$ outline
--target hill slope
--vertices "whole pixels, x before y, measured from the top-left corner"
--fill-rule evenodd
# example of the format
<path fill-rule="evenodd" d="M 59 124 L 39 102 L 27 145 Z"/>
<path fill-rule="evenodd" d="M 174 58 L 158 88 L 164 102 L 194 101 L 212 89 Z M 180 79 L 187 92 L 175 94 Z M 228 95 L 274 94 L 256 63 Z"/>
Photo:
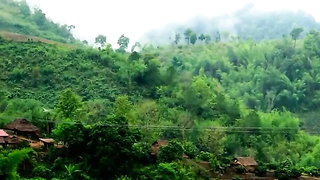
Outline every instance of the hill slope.
<path fill-rule="evenodd" d="M 5 31 L 13 32 L 25 35 L 29 35 L 39 37 L 64 43 L 74 43 L 75 41 L 71 31 L 75 26 L 60 25 L 48 19 L 41 9 L 31 9 L 28 5 L 25 0 L 20 1 L 8 0 L 2 0 L 0 3 L 0 30 Z"/>

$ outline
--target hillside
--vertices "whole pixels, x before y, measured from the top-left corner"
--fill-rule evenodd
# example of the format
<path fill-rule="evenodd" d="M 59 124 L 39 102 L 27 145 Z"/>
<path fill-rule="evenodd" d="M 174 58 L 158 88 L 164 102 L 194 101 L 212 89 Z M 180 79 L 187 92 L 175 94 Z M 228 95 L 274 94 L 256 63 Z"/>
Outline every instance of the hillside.
<path fill-rule="evenodd" d="M 73 36 L 71 31 L 75 28 L 73 25 L 67 26 L 69 25 L 62 25 L 55 23 L 46 17 L 46 14 L 40 9 L 31 9 L 25 0 L 20 1 L 8 0 L 0 0 L 0 31 L 7 31 L 16 33 L 44 38 L 50 40 L 56 41 L 64 43 L 75 43 L 76 41 Z"/>
<path fill-rule="evenodd" d="M 19 117 L 25 118 L 38 127 L 44 138 L 54 138 L 55 144 L 50 147 L 43 146 L 31 150 L 28 143 L 4 144 L 4 137 L 0 143 L 4 147 L 0 149 L 0 179 L 67 180 L 129 180 L 133 179 L 152 180 L 207 180 L 211 178 L 221 178 L 220 174 L 235 179 L 242 177 L 266 177 L 268 171 L 279 180 L 297 179 L 301 174 L 319 177 L 320 140 L 317 110 L 320 103 L 320 31 L 308 29 L 314 27 L 308 23 L 300 28 L 292 28 L 284 34 L 269 33 L 275 35 L 272 39 L 261 41 L 238 37 L 227 39 L 197 35 L 197 29 L 183 29 L 185 33 L 175 37 L 175 42 L 170 45 L 143 45 L 139 51 L 126 52 L 130 39 L 122 35 L 118 42 L 120 48 L 115 50 L 108 44 L 97 49 L 85 46 L 80 48 L 70 41 L 71 36 L 59 35 L 54 27 L 65 28 L 56 24 L 49 27 L 47 19 L 44 27 L 32 22 L 20 31 L 14 25 L 2 26 L 4 31 L 0 31 L 0 126 L 4 129 L 6 124 Z M 0 11 L 0 22 L 9 23 L 14 12 L 18 13 L 16 20 L 18 24 L 34 18 L 35 14 L 23 14 L 27 9 L 24 3 L 8 0 L 0 2 L 1 7 L 5 7 L 6 11 Z M 248 174 L 244 163 L 233 170 L 231 160 L 236 157 L 252 157 L 259 163 L 253 173 Z M 37 145 L 41 144 L 38 136 L 29 131 L 18 135 L 24 139 L 33 138 Z M 58 34 L 49 38 L 44 34 L 49 32 Z M 101 44 L 106 44 L 103 36 Z"/>

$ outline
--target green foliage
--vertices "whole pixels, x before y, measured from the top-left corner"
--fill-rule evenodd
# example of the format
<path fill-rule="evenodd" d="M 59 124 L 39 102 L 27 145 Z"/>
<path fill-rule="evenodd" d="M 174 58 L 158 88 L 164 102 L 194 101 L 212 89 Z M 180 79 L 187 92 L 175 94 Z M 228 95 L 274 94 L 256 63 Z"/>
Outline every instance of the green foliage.
<path fill-rule="evenodd" d="M 210 162 L 212 158 L 213 160 L 214 156 L 212 153 L 201 151 L 200 154 L 195 158 L 203 161 L 205 161 Z"/>
<path fill-rule="evenodd" d="M 178 180 L 183 179 L 188 180 L 192 180 L 196 178 L 196 174 L 193 172 L 192 167 L 177 162 L 174 162 L 170 163 L 161 163 L 156 166 L 146 167 L 139 172 L 143 175 L 139 176 L 140 179 L 146 179 L 165 180 Z"/>
<path fill-rule="evenodd" d="M 236 173 L 240 174 L 244 174 L 246 171 L 245 167 L 241 165 L 236 168 Z"/>
<path fill-rule="evenodd" d="M 275 169 L 280 180 L 300 176 L 301 172 L 297 165 L 304 167 L 304 171 L 317 177 L 316 168 L 320 168 L 319 135 L 312 136 L 302 129 L 319 126 L 318 116 L 309 117 L 312 112 L 316 112 L 319 104 L 319 61 L 320 33 L 315 30 L 308 32 L 298 28 L 301 24 L 293 25 L 295 13 L 285 13 L 277 20 L 270 15 L 263 21 L 252 17 L 259 28 L 244 20 L 247 15 L 245 10 L 244 15 L 239 17 L 243 25 L 235 24 L 237 34 L 232 34 L 222 28 L 202 32 L 196 27 L 180 29 L 185 31 L 176 34 L 174 43 L 178 45 L 182 33 L 190 46 L 183 45 L 161 46 L 156 47 L 135 43 L 130 52 L 126 52 L 130 40 L 123 35 L 118 39 L 119 49 L 114 50 L 103 35 L 97 37 L 96 42 L 103 46 L 99 50 L 88 47 L 71 49 L 67 47 L 30 41 L 26 42 L 18 42 L 0 39 L 0 114 L 1 126 L 17 117 L 24 117 L 40 128 L 45 135 L 63 143 L 63 148 L 50 148 L 47 153 L 39 153 L 36 162 L 21 150 L 1 151 L 0 156 L 4 163 L 0 166 L 1 178 L 28 178 L 32 175 L 40 178 L 81 179 L 199 179 L 204 178 L 196 173 L 196 162 L 191 166 L 193 159 L 210 163 L 211 169 L 210 173 L 223 173 L 227 159 L 235 155 L 253 157 L 260 161 L 257 171 L 257 175 L 264 175 L 267 169 Z M 16 22 L 18 31 L 37 32 L 41 38 L 44 32 L 54 32 L 68 42 L 72 42 L 71 32 L 74 26 L 65 26 L 51 30 L 57 25 L 49 23 L 41 9 L 33 11 L 23 2 L 14 2 L 8 0 L 0 3 L 0 7 L 18 12 L 17 18 L 10 17 L 0 20 L 0 28 L 13 28 L 9 25 Z M 151 143 L 158 139 L 170 140 L 168 146 L 161 146 L 157 161 L 150 154 Z M 300 15 L 296 17 L 302 22 L 309 20 L 302 27 L 307 30 L 311 27 L 318 27 L 312 19 L 304 18 Z M 249 33 L 258 40 L 280 37 L 280 39 L 257 42 L 250 40 Z M 277 21 L 275 28 L 265 28 L 269 22 Z M 303 112 L 305 116 L 299 120 L 296 115 Z M 63 29 L 68 30 L 65 34 L 56 32 Z M 0 18 L 8 11 L 0 11 Z M 20 164 L 26 165 L 26 170 L 21 169 Z M 182 158 L 184 153 L 192 159 Z M 197 39 L 206 43 L 196 43 Z M 7 170 L 5 164 L 11 164 Z M 268 163 L 268 168 L 263 164 Z"/>
<path fill-rule="evenodd" d="M 40 177 L 46 179 L 50 179 L 51 177 L 51 173 L 50 169 L 47 168 L 47 167 L 39 165 L 40 166 L 35 167 L 33 170 L 33 175 L 36 177 Z"/>
<path fill-rule="evenodd" d="M 107 39 L 106 36 L 102 35 L 98 35 L 95 39 L 95 43 L 101 45 L 99 46 L 104 47 Z"/>
<path fill-rule="evenodd" d="M 76 119 L 80 117 L 81 113 L 83 110 L 83 104 L 80 97 L 73 93 L 71 89 L 65 89 L 67 90 L 63 91 L 59 99 L 59 102 L 56 107 L 57 111 L 61 118 L 66 119 Z"/>
<path fill-rule="evenodd" d="M 199 152 L 198 148 L 191 142 L 189 141 L 184 141 L 183 144 L 184 151 L 186 155 L 192 159 L 194 159 L 197 155 Z"/>
<path fill-rule="evenodd" d="M 190 37 L 190 43 L 194 45 L 196 42 L 197 38 L 197 34 L 196 33 L 192 33 Z"/>
<path fill-rule="evenodd" d="M 276 177 L 280 180 L 286 180 L 292 178 L 297 178 L 301 176 L 302 170 L 299 168 L 294 166 L 292 162 L 288 159 L 280 163 L 280 164 L 277 170 L 276 171 Z"/>
<path fill-rule="evenodd" d="M 171 140 L 167 146 L 163 146 L 160 148 L 159 155 L 159 160 L 160 162 L 164 162 L 171 163 L 173 161 L 182 159 L 184 151 L 182 144 L 176 140 Z"/>
<path fill-rule="evenodd" d="M 7 150 L 6 152 L 2 152 L 0 155 L 0 178 L 3 179 L 14 180 L 19 178 L 20 177 L 18 173 L 17 173 L 19 165 L 25 160 L 32 157 L 30 157 L 31 155 L 32 149 L 22 149 L 20 150 L 13 150 L 11 151 Z"/>
<path fill-rule="evenodd" d="M 304 174 L 305 173 L 311 176 L 312 177 L 319 177 L 319 169 L 317 167 L 311 166 L 313 167 L 308 167 L 304 168 L 303 172 L 304 170 Z"/>
<path fill-rule="evenodd" d="M 259 165 L 258 163 L 258 166 L 255 171 L 256 175 L 261 176 L 261 177 L 265 176 L 268 170 L 267 166 L 264 164 L 260 163 Z"/>
<path fill-rule="evenodd" d="M 71 30 L 75 28 L 73 25 L 67 26 L 69 25 L 61 25 L 52 21 L 46 17 L 46 15 L 41 9 L 37 8 L 32 9 L 25 0 L 22 1 L 6 0 L 0 2 L 1 11 L 0 16 L 0 30 L 7 31 L 44 38 L 64 43 L 73 43 L 74 38 L 71 32 Z"/>
<path fill-rule="evenodd" d="M 130 39 L 129 38 L 124 36 L 125 35 L 121 35 L 119 39 L 118 38 L 118 42 L 117 42 L 120 47 L 120 49 L 123 49 L 124 50 L 128 48 L 128 43 L 129 45 Z"/>
<path fill-rule="evenodd" d="M 178 44 L 180 40 L 180 38 L 181 38 L 179 33 L 175 35 L 175 42 L 174 40 L 175 44 Z"/>

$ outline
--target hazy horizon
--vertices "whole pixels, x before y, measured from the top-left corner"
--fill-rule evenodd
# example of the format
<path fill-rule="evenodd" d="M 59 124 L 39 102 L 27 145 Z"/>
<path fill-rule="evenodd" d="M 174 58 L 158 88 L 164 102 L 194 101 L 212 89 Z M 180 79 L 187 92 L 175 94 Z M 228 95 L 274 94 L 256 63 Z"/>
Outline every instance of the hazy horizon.
<path fill-rule="evenodd" d="M 191 0 L 183 1 L 179 0 L 171 1 L 165 0 L 158 3 L 151 3 L 151 1 L 142 0 L 132 1 L 127 0 L 117 1 L 105 1 L 101 0 L 83 1 L 67 0 L 69 1 L 55 0 L 26 0 L 33 7 L 40 7 L 47 16 L 47 17 L 58 23 L 72 25 L 76 27 L 73 31 L 74 36 L 82 40 L 86 40 L 90 43 L 94 43 L 94 38 L 101 33 L 107 37 L 107 43 L 111 43 L 113 47 L 118 48 L 117 39 L 123 34 L 130 38 L 130 46 L 141 39 L 142 36 L 153 29 L 162 28 L 169 24 L 182 23 L 193 17 L 200 15 L 211 17 L 233 12 L 249 2 L 253 2 L 256 8 L 262 11 L 285 9 L 297 10 L 301 9 L 313 15 L 318 22 L 320 18 L 320 14 L 317 10 L 314 1 L 308 0 L 301 2 L 294 1 L 289 3 L 286 1 L 278 1 L 272 0 L 263 2 L 256 0 L 221 1 L 219 4 L 212 4 L 212 1 L 204 0 L 195 1 Z"/>

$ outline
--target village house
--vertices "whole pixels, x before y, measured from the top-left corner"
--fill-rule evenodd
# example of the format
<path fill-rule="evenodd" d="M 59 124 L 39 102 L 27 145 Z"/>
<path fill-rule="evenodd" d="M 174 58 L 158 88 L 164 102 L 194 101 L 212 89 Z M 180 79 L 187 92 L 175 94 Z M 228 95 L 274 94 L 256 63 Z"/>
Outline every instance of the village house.
<path fill-rule="evenodd" d="M 8 124 L 4 126 L 4 129 L 10 130 L 14 132 L 15 135 L 20 135 L 25 136 L 31 138 L 37 138 L 41 136 L 40 129 L 35 126 L 27 120 L 23 118 L 18 118 L 13 121 L 14 122 L 8 123 Z"/>
<path fill-rule="evenodd" d="M 54 139 L 49 139 L 39 138 L 39 139 L 47 149 L 50 147 L 54 146 L 54 141 L 55 143 Z"/>
<path fill-rule="evenodd" d="M 5 138 L 6 138 L 10 135 L 8 134 L 4 131 L 5 130 L 0 129 L 0 144 L 3 148 L 4 145 L 6 145 Z"/>
<path fill-rule="evenodd" d="M 254 159 L 255 158 L 247 157 L 238 157 L 234 158 L 231 162 L 231 166 L 234 167 L 243 166 L 246 170 L 247 172 L 254 173 L 256 168 L 257 168 L 258 164 Z"/>

